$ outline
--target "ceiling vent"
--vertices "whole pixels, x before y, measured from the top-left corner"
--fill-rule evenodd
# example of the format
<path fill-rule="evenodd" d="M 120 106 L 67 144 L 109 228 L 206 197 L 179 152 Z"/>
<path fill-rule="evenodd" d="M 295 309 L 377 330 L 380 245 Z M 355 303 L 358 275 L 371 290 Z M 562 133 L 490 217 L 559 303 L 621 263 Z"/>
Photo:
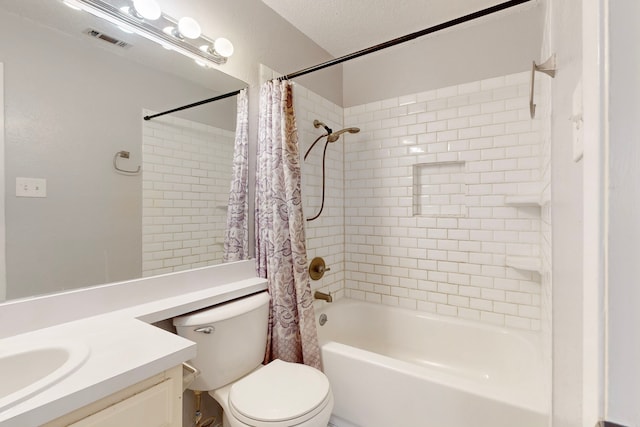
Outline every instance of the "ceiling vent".
<path fill-rule="evenodd" d="M 131 47 L 132 45 L 128 43 L 103 33 L 94 29 L 88 28 L 83 33 L 95 38 L 102 40 L 116 46 L 127 49 Z"/>

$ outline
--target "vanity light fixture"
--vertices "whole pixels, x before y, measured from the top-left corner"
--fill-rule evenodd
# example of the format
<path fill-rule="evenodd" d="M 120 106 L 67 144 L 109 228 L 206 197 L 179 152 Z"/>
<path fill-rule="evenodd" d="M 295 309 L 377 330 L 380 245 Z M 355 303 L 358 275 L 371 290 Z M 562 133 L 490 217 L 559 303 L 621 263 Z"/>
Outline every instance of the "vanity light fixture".
<path fill-rule="evenodd" d="M 162 15 L 162 11 L 158 3 L 154 0 L 133 0 L 133 7 L 132 12 L 136 13 L 143 19 L 151 20 L 153 21 L 159 19 Z"/>
<path fill-rule="evenodd" d="M 231 56 L 234 52 L 234 48 L 232 44 L 228 39 L 224 38 L 217 38 L 213 44 L 207 44 L 200 46 L 200 50 L 212 56 L 219 58 L 222 60 Z"/>
<path fill-rule="evenodd" d="M 234 49 L 233 45 L 228 39 L 220 37 L 215 40 L 212 54 L 216 53 L 224 57 L 229 57 L 233 55 Z"/>
<path fill-rule="evenodd" d="M 63 0 L 63 4 L 64 4 L 70 8 L 78 11 L 82 10 L 80 7 L 68 0 Z"/>
<path fill-rule="evenodd" d="M 178 22 L 178 30 L 180 34 L 187 38 L 192 39 L 198 39 L 201 35 L 201 30 L 200 26 L 196 20 L 190 17 L 182 17 Z"/>
<path fill-rule="evenodd" d="M 64 3 L 70 7 L 83 10 L 108 21 L 122 29 L 131 31 L 166 48 L 180 53 L 208 67 L 225 64 L 233 52 L 233 46 L 225 37 L 213 40 L 201 34 L 201 28 L 197 21 L 190 17 L 184 17 L 178 20 L 162 12 L 155 0 L 127 0 L 128 5 L 122 6 L 123 1 L 105 0 L 63 0 Z"/>

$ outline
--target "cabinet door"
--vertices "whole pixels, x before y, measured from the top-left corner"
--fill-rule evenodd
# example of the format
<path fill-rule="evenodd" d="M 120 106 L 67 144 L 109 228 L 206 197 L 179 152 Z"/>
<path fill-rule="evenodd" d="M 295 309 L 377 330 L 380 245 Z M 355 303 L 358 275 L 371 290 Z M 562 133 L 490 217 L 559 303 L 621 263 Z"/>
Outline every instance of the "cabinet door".
<path fill-rule="evenodd" d="M 70 427 L 176 427 L 175 420 L 180 417 L 174 412 L 182 407 L 175 402 L 174 389 L 175 391 L 175 378 L 170 378 L 165 381 L 122 401 L 70 425 Z"/>

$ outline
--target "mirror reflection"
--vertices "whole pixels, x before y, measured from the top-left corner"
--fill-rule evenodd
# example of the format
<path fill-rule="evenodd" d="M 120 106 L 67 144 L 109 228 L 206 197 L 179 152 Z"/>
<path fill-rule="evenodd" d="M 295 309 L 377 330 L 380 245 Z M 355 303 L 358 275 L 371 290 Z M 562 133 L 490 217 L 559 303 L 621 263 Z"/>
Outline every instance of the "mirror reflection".
<path fill-rule="evenodd" d="M 5 0 L 0 4 L 0 61 L 3 65 L 5 126 L 6 298 L 11 299 L 221 263 L 235 129 L 236 97 L 148 121 L 141 117 L 246 87 L 244 83 L 215 69 L 199 67 L 190 59 L 120 29 L 85 12 L 69 9 L 61 1 Z M 25 184 L 38 186 L 38 197 L 24 197 Z M 122 43 L 113 44 L 94 34 L 103 34 Z"/>

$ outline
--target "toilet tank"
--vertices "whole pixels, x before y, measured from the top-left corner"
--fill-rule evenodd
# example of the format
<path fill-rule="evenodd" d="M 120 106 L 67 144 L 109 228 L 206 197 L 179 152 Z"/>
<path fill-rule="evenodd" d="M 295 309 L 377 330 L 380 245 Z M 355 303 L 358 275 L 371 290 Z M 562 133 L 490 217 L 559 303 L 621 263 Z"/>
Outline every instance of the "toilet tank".
<path fill-rule="evenodd" d="M 269 301 L 270 297 L 266 291 L 215 306 L 210 308 L 175 318 L 173 322 L 179 335 L 197 343 L 197 357 L 189 361 L 201 372 L 189 388 L 202 391 L 215 390 L 240 378 L 252 371 L 262 363 L 266 348 Z"/>

